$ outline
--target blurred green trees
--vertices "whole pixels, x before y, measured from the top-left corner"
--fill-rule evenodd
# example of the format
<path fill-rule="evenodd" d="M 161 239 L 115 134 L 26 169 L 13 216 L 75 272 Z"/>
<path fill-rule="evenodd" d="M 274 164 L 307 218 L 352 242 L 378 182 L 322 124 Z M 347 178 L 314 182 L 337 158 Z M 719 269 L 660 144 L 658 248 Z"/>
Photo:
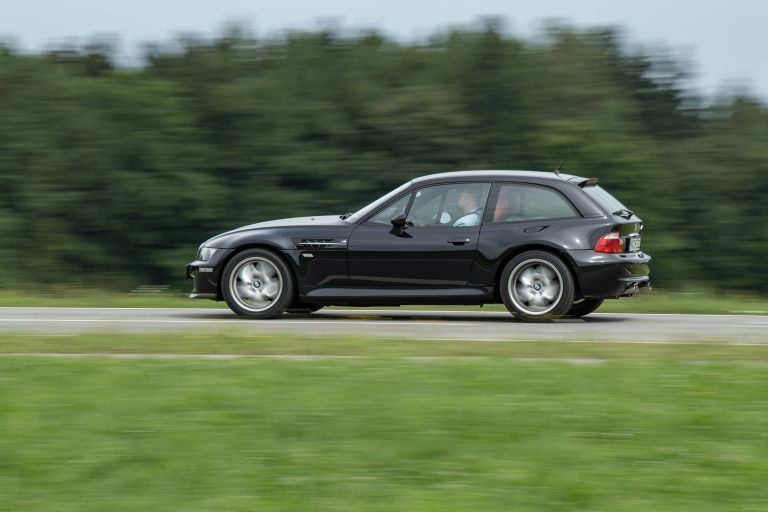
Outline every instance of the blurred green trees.
<path fill-rule="evenodd" d="M 108 44 L 31 56 L 0 47 L 0 254 L 6 258 L 0 286 L 17 287 L 76 284 L 126 289 L 138 283 L 167 283 L 182 286 L 181 270 L 202 240 L 225 229 L 270 218 L 351 211 L 412 177 L 437 171 L 482 168 L 551 170 L 564 159 L 568 173 L 595 177 L 646 221 L 644 248 L 654 256 L 654 282 L 671 287 L 694 283 L 734 290 L 768 293 L 768 277 L 761 260 L 768 247 L 768 106 L 738 93 L 726 98 L 700 98 L 683 88 L 684 69 L 669 57 L 628 51 L 615 30 L 579 30 L 553 25 L 530 41 L 506 35 L 492 22 L 483 28 L 435 34 L 428 42 L 402 45 L 373 32 L 352 36 L 326 31 L 287 34 L 279 39 L 258 40 L 238 30 L 214 40 L 186 38 L 169 45 L 148 46 L 143 70 L 115 68 Z"/>

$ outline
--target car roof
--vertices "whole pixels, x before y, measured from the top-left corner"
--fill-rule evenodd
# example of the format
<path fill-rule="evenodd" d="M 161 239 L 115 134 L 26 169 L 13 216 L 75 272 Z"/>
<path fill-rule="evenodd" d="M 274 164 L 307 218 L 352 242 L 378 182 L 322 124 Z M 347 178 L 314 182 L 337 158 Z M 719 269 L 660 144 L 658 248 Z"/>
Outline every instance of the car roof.
<path fill-rule="evenodd" d="M 537 180 L 580 181 L 585 179 L 578 176 L 562 173 L 536 171 L 516 170 L 467 170 L 463 171 L 458 171 L 438 173 L 422 176 L 413 180 L 414 183 L 420 183 L 441 181 L 455 179 L 461 180 L 470 179 L 520 179 L 520 178 Z"/>

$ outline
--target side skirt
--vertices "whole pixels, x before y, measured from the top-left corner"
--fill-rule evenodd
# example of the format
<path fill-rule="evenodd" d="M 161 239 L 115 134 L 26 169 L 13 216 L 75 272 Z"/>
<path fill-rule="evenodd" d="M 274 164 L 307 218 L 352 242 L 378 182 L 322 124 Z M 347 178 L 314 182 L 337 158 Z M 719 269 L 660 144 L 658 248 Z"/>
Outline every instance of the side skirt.
<path fill-rule="evenodd" d="M 493 290 L 487 287 L 429 288 L 364 288 L 342 287 L 324 287 L 326 288 L 301 289 L 300 294 L 302 302 L 327 305 L 387 305 L 430 304 L 448 304 L 477 305 L 495 302 Z"/>

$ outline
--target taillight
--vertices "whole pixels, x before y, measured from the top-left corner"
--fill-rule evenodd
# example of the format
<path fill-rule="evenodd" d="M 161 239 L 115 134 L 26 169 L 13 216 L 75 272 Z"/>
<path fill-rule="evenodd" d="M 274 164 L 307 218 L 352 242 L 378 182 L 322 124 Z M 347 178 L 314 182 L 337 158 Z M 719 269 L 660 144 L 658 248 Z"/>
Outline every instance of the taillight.
<path fill-rule="evenodd" d="M 611 232 L 601 237 L 597 242 L 595 248 L 595 252 L 604 253 L 624 253 L 624 241 L 618 232 Z"/>

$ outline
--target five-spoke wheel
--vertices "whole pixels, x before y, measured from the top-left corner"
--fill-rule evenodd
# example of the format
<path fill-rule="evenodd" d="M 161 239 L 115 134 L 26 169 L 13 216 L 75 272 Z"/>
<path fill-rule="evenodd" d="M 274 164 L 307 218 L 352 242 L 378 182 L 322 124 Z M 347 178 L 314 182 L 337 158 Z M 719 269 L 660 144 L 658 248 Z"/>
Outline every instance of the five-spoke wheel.
<path fill-rule="evenodd" d="M 223 293 L 224 299 L 233 311 L 240 315 L 261 318 L 266 318 L 282 313 L 293 300 L 294 290 L 294 284 L 292 274 L 281 258 L 270 251 L 262 249 L 250 249 L 237 254 L 226 266 L 222 275 Z"/>
<path fill-rule="evenodd" d="M 509 311 L 519 319 L 528 320 L 559 317 L 567 313 L 573 304 L 574 294 L 574 283 L 570 270 L 560 258 L 551 253 L 540 251 L 528 251 L 513 258 L 507 263 L 499 282 L 502 299 Z"/>

